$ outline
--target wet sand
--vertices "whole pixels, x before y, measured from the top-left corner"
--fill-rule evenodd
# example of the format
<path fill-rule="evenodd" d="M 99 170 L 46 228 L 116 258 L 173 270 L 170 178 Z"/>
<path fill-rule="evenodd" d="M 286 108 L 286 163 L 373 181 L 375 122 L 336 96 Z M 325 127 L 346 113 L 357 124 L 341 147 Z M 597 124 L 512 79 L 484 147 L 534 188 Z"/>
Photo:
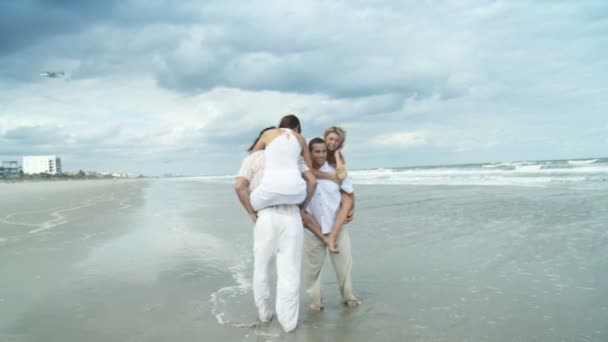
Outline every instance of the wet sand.
<path fill-rule="evenodd" d="M 307 311 L 307 299 L 302 295 L 300 324 L 295 334 L 283 334 L 277 323 L 257 325 L 251 290 L 252 224 L 240 206 L 230 184 L 209 184 L 185 180 L 139 180 L 13 184 L 0 184 L 0 276 L 0 341 L 9 341 L 299 341 L 606 341 L 608 334 L 608 240 L 605 223 L 608 219 L 608 189 L 414 186 L 357 186 L 356 220 L 349 225 L 353 246 L 355 291 L 364 304 L 354 310 L 341 306 L 334 278 L 329 266 L 325 271 L 326 310 L 320 314 Z"/>

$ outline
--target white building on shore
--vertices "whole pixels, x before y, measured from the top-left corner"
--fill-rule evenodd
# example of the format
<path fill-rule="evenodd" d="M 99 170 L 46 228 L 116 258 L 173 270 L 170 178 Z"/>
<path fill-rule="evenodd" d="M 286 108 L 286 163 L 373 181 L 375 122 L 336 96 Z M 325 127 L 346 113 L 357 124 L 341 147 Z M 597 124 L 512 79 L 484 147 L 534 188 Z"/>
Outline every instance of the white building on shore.
<path fill-rule="evenodd" d="M 62 173 L 62 167 L 60 158 L 56 156 L 23 156 L 23 174 L 34 174 L 45 173 L 53 175 L 60 173 Z"/>

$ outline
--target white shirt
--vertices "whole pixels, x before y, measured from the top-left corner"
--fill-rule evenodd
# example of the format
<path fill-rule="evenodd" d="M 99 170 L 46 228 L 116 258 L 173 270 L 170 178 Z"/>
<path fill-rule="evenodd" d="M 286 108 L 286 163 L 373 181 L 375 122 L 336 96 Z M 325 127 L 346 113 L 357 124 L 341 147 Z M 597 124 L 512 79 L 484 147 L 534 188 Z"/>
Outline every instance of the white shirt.
<path fill-rule="evenodd" d="M 266 146 L 264 150 L 265 158 L 264 175 L 259 186 L 260 190 L 267 193 L 290 195 L 306 195 L 306 184 L 299 169 L 299 161 L 302 157 L 302 147 L 296 135 L 292 130 L 285 128 L 280 128 L 281 134 L 277 136 L 270 142 Z"/>
<path fill-rule="evenodd" d="M 324 179 L 318 179 L 316 190 L 310 203 L 306 211 L 310 213 L 314 216 L 321 226 L 323 234 L 329 234 L 331 231 L 335 222 L 336 215 L 339 210 L 341 202 L 341 190 L 349 194 L 353 193 L 353 187 L 349 176 L 343 180 L 342 185 L 339 185 L 333 181 Z M 336 171 L 327 161 L 319 170 L 323 172 L 335 173 Z"/>
<path fill-rule="evenodd" d="M 265 155 L 263 150 L 259 150 L 248 155 L 243 161 L 240 169 L 236 177 L 241 177 L 246 178 L 249 182 L 249 192 L 253 191 L 261 182 L 263 175 L 264 171 L 265 159 Z M 298 162 L 298 166 L 301 173 L 303 173 L 309 170 L 302 156 L 301 155 Z"/>

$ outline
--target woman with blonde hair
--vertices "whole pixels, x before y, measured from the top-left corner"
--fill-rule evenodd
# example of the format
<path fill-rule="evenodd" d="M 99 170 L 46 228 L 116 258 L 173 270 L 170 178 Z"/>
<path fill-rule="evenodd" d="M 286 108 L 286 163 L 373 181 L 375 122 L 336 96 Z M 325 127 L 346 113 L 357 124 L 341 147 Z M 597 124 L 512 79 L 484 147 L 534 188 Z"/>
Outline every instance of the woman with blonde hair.
<path fill-rule="evenodd" d="M 324 179 L 333 181 L 339 184 L 349 175 L 346 169 L 345 160 L 342 152 L 346 136 L 346 131 L 342 128 L 338 126 L 331 126 L 325 130 L 323 135 L 327 148 L 327 162 L 336 172 L 325 172 L 312 168 L 314 176 L 320 179 Z M 343 225 L 352 219 L 354 208 L 354 192 L 349 194 L 342 192 L 341 197 L 341 204 L 340 209 L 336 215 L 335 222 L 330 234 L 327 238 L 327 242 L 330 252 L 334 253 L 338 253 L 338 239 Z"/>
<path fill-rule="evenodd" d="M 325 174 L 319 174 L 320 177 L 326 176 L 330 179 L 340 182 L 346 178 L 347 174 L 344 157 L 342 152 L 346 137 L 346 131 L 342 128 L 338 126 L 331 126 L 324 131 L 323 137 L 327 145 L 327 160 L 330 165 L 336 169 L 335 178 L 333 176 Z"/>

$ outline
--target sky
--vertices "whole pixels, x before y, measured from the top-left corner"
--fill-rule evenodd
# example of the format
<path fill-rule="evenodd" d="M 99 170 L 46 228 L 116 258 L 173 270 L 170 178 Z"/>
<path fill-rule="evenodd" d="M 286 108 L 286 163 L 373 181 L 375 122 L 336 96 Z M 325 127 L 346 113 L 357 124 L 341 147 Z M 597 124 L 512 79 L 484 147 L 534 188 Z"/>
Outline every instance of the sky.
<path fill-rule="evenodd" d="M 133 172 L 148 175 L 233 175 L 238 169 L 246 150 L 261 129 L 278 123 L 283 114 L 294 113 L 301 119 L 305 138 L 319 137 L 327 126 L 338 125 L 347 130 L 345 157 L 350 169 L 528 160 L 608 157 L 608 1 L 571 1 L 516 0 L 504 1 L 465 0 L 435 1 L 241 1 L 45 0 L 0 1 L 0 159 L 19 160 L 25 155 L 59 155 L 65 171 Z M 65 71 L 64 78 L 48 78 L 39 74 L 45 71 Z"/>

